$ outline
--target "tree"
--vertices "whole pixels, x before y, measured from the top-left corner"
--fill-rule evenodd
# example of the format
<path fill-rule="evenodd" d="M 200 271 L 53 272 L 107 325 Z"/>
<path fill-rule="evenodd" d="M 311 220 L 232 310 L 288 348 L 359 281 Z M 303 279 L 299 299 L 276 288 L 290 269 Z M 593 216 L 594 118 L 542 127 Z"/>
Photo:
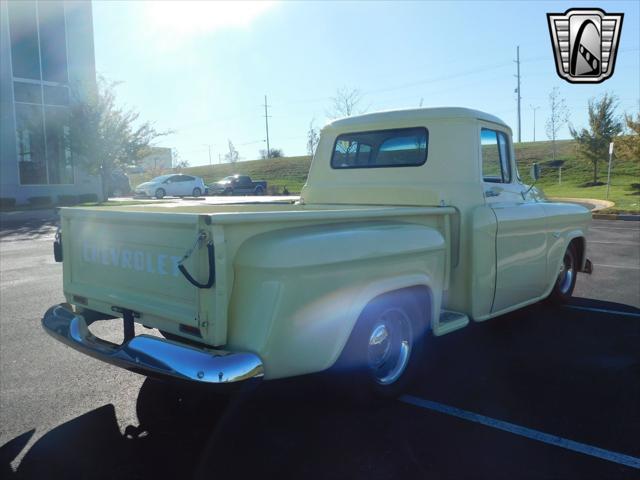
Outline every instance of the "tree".
<path fill-rule="evenodd" d="M 569 111 L 566 105 L 565 99 L 560 96 L 559 87 L 554 87 L 549 95 L 549 105 L 551 113 L 546 123 L 546 132 L 547 136 L 552 142 L 553 161 L 556 161 L 556 141 L 558 133 L 563 126 L 569 121 Z"/>
<path fill-rule="evenodd" d="M 190 162 L 187 160 L 182 158 L 180 155 L 177 150 L 172 150 L 172 162 L 174 170 L 179 171 L 190 166 Z"/>
<path fill-rule="evenodd" d="M 616 142 L 616 156 L 623 159 L 640 161 L 640 112 L 638 112 L 635 117 L 633 115 L 625 114 L 625 121 L 626 127 L 624 133 Z"/>
<path fill-rule="evenodd" d="M 67 141 L 76 163 L 89 174 L 100 176 L 102 185 L 103 200 L 108 199 L 108 188 L 113 171 L 137 164 L 139 160 L 149 153 L 153 141 L 159 137 L 167 135 L 172 131 L 157 131 L 150 122 L 140 122 L 140 114 L 132 109 L 127 110 L 117 106 L 115 90 L 118 83 L 99 78 L 97 92 L 84 92 L 82 99 L 77 91 L 73 92 L 73 100 L 69 115 L 69 133 Z"/>
<path fill-rule="evenodd" d="M 359 110 L 358 107 L 362 99 L 361 90 L 353 88 L 343 87 L 337 90 L 335 96 L 331 97 L 332 103 L 332 108 L 327 114 L 330 118 L 347 117 L 355 114 L 362 113 L 366 110 Z"/>
<path fill-rule="evenodd" d="M 228 140 L 228 144 L 229 152 L 225 154 L 224 159 L 225 157 L 225 162 L 231 163 L 235 163 L 238 161 L 239 157 L 239 153 L 235 148 L 231 140 Z"/>
<path fill-rule="evenodd" d="M 314 156 L 316 148 L 319 141 L 319 133 L 317 129 L 314 124 L 315 119 L 312 119 L 309 125 L 309 128 L 307 134 L 307 151 L 310 156 Z"/>
<path fill-rule="evenodd" d="M 282 149 L 278 148 L 271 148 L 268 153 L 267 153 L 266 149 L 262 149 L 259 151 L 260 157 L 261 159 L 274 158 L 280 158 L 284 157 L 284 153 Z"/>
<path fill-rule="evenodd" d="M 607 157 L 609 145 L 613 138 L 620 134 L 623 128 L 622 123 L 615 113 L 617 105 L 617 96 L 606 93 L 598 99 L 590 98 L 588 106 L 589 129 L 576 130 L 570 125 L 570 130 L 571 134 L 577 143 L 580 154 L 592 162 L 593 166 L 593 181 L 591 185 L 598 185 L 598 161 Z"/>

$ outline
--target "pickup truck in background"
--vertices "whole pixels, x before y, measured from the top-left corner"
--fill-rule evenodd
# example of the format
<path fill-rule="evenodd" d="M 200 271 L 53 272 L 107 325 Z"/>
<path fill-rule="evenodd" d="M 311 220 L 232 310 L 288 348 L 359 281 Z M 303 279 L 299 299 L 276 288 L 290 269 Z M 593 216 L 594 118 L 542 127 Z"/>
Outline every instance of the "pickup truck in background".
<path fill-rule="evenodd" d="M 208 186 L 208 190 L 211 195 L 263 195 L 267 190 L 267 181 L 253 181 L 248 175 L 235 175 L 226 177 L 222 180 Z"/>
<path fill-rule="evenodd" d="M 592 216 L 583 206 L 547 201 L 537 189 L 523 183 L 517 169 L 510 127 L 493 115 L 462 108 L 434 108 L 374 113 L 337 120 L 324 127 L 300 200 L 297 204 L 189 205 L 167 207 L 160 204 L 61 209 L 61 231 L 54 248 L 63 264 L 63 287 L 67 303 L 51 307 L 43 317 L 44 328 L 57 339 L 86 354 L 139 373 L 216 384 L 263 378 L 268 380 L 330 370 L 349 377 L 359 389 L 385 396 L 396 395 L 406 387 L 430 342 L 475 322 L 481 322 L 545 299 L 563 303 L 571 296 L 578 272 L 591 273 L 591 262 L 587 259 L 585 235 Z M 121 346 L 96 337 L 88 329 L 92 320 L 122 316 L 125 334 Z M 134 321 L 159 331 L 165 336 L 134 335 Z"/>

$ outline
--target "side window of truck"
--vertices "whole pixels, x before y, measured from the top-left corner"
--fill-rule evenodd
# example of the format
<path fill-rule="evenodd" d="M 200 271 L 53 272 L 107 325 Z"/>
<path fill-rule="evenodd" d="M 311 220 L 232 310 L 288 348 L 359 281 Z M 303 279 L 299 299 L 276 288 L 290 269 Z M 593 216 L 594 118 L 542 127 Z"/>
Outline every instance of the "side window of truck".
<path fill-rule="evenodd" d="M 427 161 L 428 131 L 423 126 L 414 128 L 406 128 L 342 134 L 337 137 L 331 160 L 331 166 L 335 169 L 364 168 L 402 167 L 423 165 Z"/>
<path fill-rule="evenodd" d="M 511 176 L 510 151 L 507 137 L 505 133 L 485 128 L 481 128 L 481 149 L 483 178 L 485 182 L 500 183 L 511 183 Z"/>

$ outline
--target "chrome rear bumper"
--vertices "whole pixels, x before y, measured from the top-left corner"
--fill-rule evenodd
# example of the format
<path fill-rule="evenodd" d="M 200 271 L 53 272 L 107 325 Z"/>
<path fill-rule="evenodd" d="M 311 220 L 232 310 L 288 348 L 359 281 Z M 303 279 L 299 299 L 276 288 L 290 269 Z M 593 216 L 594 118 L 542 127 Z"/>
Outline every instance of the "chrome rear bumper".
<path fill-rule="evenodd" d="M 209 384 L 224 384 L 264 377 L 263 365 L 259 357 L 252 353 L 234 353 L 210 349 L 200 349 L 196 347 L 148 335 L 139 335 L 121 345 L 117 345 L 94 336 L 89 330 L 85 319 L 63 305 L 57 305 L 50 308 L 43 317 L 42 324 L 46 332 L 58 340 L 83 353 L 103 361 L 144 375 L 174 378 Z"/>

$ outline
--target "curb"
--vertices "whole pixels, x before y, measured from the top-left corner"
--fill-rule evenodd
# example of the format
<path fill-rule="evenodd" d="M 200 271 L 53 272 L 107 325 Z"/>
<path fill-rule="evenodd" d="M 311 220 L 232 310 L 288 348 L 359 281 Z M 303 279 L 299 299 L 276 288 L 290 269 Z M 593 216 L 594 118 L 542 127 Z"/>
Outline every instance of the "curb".
<path fill-rule="evenodd" d="M 633 221 L 640 221 L 640 215 L 630 214 L 605 214 L 593 213 L 591 217 L 595 220 L 612 220 Z"/>

